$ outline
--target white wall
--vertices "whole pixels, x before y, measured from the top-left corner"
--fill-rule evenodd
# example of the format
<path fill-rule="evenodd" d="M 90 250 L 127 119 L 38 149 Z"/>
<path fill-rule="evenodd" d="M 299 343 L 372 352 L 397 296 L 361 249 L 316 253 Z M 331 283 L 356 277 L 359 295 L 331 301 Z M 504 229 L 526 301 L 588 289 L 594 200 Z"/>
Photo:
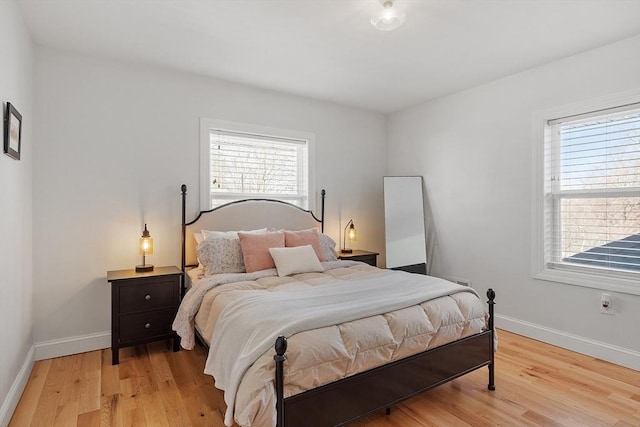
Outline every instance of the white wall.
<path fill-rule="evenodd" d="M 327 189 L 327 224 L 325 231 L 337 240 L 342 227 L 350 217 L 359 225 L 358 247 L 381 251 L 384 246 L 383 228 L 382 179 L 386 170 L 386 118 L 380 114 L 173 71 L 108 61 L 37 47 L 35 73 L 35 108 L 38 119 L 35 124 L 34 197 L 34 262 L 34 290 L 36 359 L 110 345 L 110 295 L 106 277 L 106 270 L 131 268 L 140 261 L 137 250 L 137 242 L 145 221 L 154 239 L 154 254 L 148 261 L 156 265 L 180 265 L 180 183 L 189 187 L 189 218 L 199 209 L 199 118 L 206 117 L 316 133 L 316 190 Z"/>
<path fill-rule="evenodd" d="M 394 114 L 389 118 L 388 165 L 389 173 L 423 175 L 434 229 L 437 235 L 432 274 L 471 280 L 474 287 L 483 292 L 491 286 L 497 291 L 498 324 L 511 330 L 640 369 L 640 297 L 613 293 L 616 316 L 601 315 L 599 309 L 600 291 L 591 289 L 532 279 L 532 114 L 537 111 L 640 87 L 640 36 L 558 61 Z"/>
<path fill-rule="evenodd" d="M 32 105 L 33 67 L 33 49 L 31 41 L 13 0 L 1 0 L 0 5 L 0 99 L 2 106 L 2 119 L 5 115 L 7 101 L 14 104 L 23 117 L 23 126 L 21 160 L 17 161 L 0 152 L 0 425 L 7 425 L 33 365 L 32 304 L 32 167 L 33 152 L 32 131 L 34 120 Z M 0 120 L 0 141 L 4 138 L 4 120 Z"/>

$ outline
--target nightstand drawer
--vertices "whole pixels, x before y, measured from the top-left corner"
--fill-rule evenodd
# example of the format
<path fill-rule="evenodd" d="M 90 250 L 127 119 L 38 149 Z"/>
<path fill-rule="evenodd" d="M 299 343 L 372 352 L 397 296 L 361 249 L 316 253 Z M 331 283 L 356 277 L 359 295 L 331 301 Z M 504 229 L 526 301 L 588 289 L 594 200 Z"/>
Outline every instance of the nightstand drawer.
<path fill-rule="evenodd" d="M 118 306 L 120 313 L 129 313 L 174 306 L 176 304 L 178 287 L 174 286 L 175 280 L 170 277 L 165 280 L 157 281 L 153 283 L 145 284 L 137 284 L 121 286 Z"/>
<path fill-rule="evenodd" d="M 171 309 L 159 310 L 147 312 L 124 315 L 120 317 L 120 342 L 124 343 L 132 341 L 150 338 L 162 335 L 168 335 L 172 333 L 171 327 L 175 314 L 175 309 Z"/>

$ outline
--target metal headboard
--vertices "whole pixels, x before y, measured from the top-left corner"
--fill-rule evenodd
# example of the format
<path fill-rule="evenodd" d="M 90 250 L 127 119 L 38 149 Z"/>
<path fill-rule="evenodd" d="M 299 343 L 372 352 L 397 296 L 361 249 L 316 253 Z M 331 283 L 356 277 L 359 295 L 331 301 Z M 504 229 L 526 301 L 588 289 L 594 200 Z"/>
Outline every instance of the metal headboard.
<path fill-rule="evenodd" d="M 215 227 L 205 229 L 224 231 L 266 227 L 289 228 L 287 222 L 289 218 L 286 214 L 292 214 L 297 217 L 296 211 L 305 215 L 298 218 L 297 225 L 302 226 L 307 226 L 314 222 L 314 226 L 320 225 L 321 232 L 324 232 L 325 199 L 327 192 L 323 189 L 321 193 L 320 219 L 310 210 L 306 210 L 290 203 L 279 200 L 267 199 L 247 199 L 231 202 L 206 211 L 200 211 L 193 221 L 186 222 L 186 203 L 187 187 L 184 183 L 181 187 L 182 199 L 182 240 L 181 244 L 182 254 L 182 269 L 184 277 L 187 267 L 195 266 L 194 260 L 195 254 L 188 259 L 187 255 L 195 251 L 194 241 L 188 240 L 191 236 L 187 232 L 188 227 L 200 222 L 204 225 L 215 223 Z M 236 225 L 221 224 L 212 218 L 220 218 L 224 224 L 225 221 Z M 246 212 L 249 222 L 244 224 L 245 218 L 241 218 Z M 186 281 L 183 276 L 183 294 Z"/>

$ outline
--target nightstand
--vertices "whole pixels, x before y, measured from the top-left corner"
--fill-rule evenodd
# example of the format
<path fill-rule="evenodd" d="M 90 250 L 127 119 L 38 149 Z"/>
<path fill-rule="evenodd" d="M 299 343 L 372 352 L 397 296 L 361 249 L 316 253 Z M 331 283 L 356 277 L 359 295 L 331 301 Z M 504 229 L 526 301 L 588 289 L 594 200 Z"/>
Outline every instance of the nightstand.
<path fill-rule="evenodd" d="M 182 272 L 178 267 L 155 267 L 153 271 L 147 272 L 137 272 L 133 269 L 129 270 L 107 271 L 107 281 L 111 283 L 112 294 L 112 365 L 119 364 L 119 348 L 165 339 L 173 339 L 173 351 L 179 351 L 179 343 L 177 335 L 172 331 L 172 324 L 178 309 L 180 301 L 180 288 Z"/>
<path fill-rule="evenodd" d="M 377 266 L 377 257 L 380 253 L 361 250 L 353 250 L 353 253 L 346 253 L 340 252 L 338 259 L 342 260 L 361 261 L 373 266 Z"/>

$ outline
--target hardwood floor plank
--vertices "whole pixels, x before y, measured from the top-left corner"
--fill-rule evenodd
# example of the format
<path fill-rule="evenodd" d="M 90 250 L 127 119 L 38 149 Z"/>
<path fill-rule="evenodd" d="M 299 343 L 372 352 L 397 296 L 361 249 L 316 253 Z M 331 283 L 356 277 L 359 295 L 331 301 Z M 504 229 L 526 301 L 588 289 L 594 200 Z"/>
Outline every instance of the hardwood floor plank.
<path fill-rule="evenodd" d="M 616 414 L 616 418 L 622 421 L 631 422 L 633 421 L 633 401 L 617 399 L 614 393 L 608 395 L 604 397 L 595 396 L 589 393 L 588 389 L 580 388 L 573 388 L 572 390 L 576 398 L 587 404 L 591 411 L 597 412 L 603 414 Z"/>
<path fill-rule="evenodd" d="M 166 342 L 157 342 L 148 344 L 149 351 L 148 352 L 149 359 L 154 379 L 158 384 L 173 380 L 173 375 L 170 367 L 167 361 L 167 353 L 170 351 Z"/>
<path fill-rule="evenodd" d="M 78 416 L 78 420 L 77 427 L 100 427 L 100 421 L 101 413 L 100 409 L 92 411 L 83 413 Z"/>
<path fill-rule="evenodd" d="M 472 406 L 477 406 L 479 402 L 482 408 L 487 408 L 488 414 L 482 413 L 481 416 L 487 418 L 492 422 L 502 421 L 506 425 L 512 425 L 515 423 L 523 425 L 535 425 L 521 419 L 522 415 L 528 410 L 520 404 L 511 400 L 509 395 L 501 390 L 489 391 L 486 387 L 487 375 L 486 371 L 482 370 L 474 373 L 465 381 L 466 389 L 461 387 L 461 382 L 457 380 L 453 381 L 448 389 L 444 387 L 441 394 L 436 388 L 423 396 L 418 396 L 419 407 L 424 406 L 424 401 L 433 399 L 437 406 L 440 401 L 442 403 L 458 399 L 461 394 L 469 394 L 467 402 L 472 402 Z M 495 407 L 500 407 L 498 420 L 492 415 Z M 438 396 L 439 397 L 433 398 L 429 394 Z"/>
<path fill-rule="evenodd" d="M 143 409 L 139 407 L 133 409 L 125 412 L 123 418 L 124 420 L 123 427 L 155 427 L 147 424 Z"/>
<path fill-rule="evenodd" d="M 64 387 L 66 374 L 63 369 L 65 363 L 63 358 L 57 358 L 52 360 L 51 365 L 47 374 L 46 381 L 36 408 L 32 415 L 31 423 L 21 425 L 44 426 L 53 426 L 59 402 L 60 390 Z M 67 402 L 60 402 L 63 404 Z"/>
<path fill-rule="evenodd" d="M 211 408 L 203 404 L 201 400 L 195 394 L 185 399 L 184 401 L 191 424 L 196 427 L 206 427 L 204 426 L 220 427 L 224 427 L 223 417 L 218 408 Z"/>
<path fill-rule="evenodd" d="M 559 424 L 567 426 L 589 426 L 608 425 L 588 415 L 583 413 L 582 408 L 578 407 L 570 401 L 560 397 L 555 389 L 548 384 L 533 383 L 523 385 L 515 383 L 504 383 L 500 385 L 501 392 L 506 392 L 514 400 L 520 403 L 524 406 L 551 419 Z"/>
<path fill-rule="evenodd" d="M 531 410 L 527 411 L 523 414 L 523 418 L 530 420 L 537 426 L 544 427 L 563 427 L 564 425 L 547 417 L 544 415 Z"/>
<path fill-rule="evenodd" d="M 61 367 L 60 368 L 65 374 L 65 379 L 64 384 L 61 384 L 59 398 L 61 402 L 79 401 L 80 393 L 82 386 L 82 357 L 65 356 L 65 357 L 60 358 Z"/>
<path fill-rule="evenodd" d="M 122 419 L 119 415 L 119 404 L 120 406 L 119 397 L 116 393 L 108 396 L 101 396 L 101 401 L 100 422 L 101 426 L 118 426 L 122 425 Z"/>
<path fill-rule="evenodd" d="M 76 399 L 76 401 L 69 401 L 63 405 L 59 406 L 54 421 L 54 427 L 75 427 L 78 423 L 79 403 Z"/>
<path fill-rule="evenodd" d="M 80 383 L 79 412 L 81 414 L 97 411 L 99 420 L 99 416 L 101 405 L 101 376 L 102 362 L 101 351 L 94 351 L 92 352 L 84 353 L 80 355 L 82 359 L 82 375 Z"/>
<path fill-rule="evenodd" d="M 496 357 L 496 391 L 487 391 L 487 369 L 483 368 L 395 405 L 388 417 L 382 410 L 350 424 L 356 427 L 493 426 L 497 425 L 514 426 L 572 427 L 577 426 L 640 426 L 640 372 L 628 369 L 499 330 L 500 345 Z M 36 426 L 40 427 L 57 426 L 152 427 L 160 426 L 199 427 L 223 427 L 224 401 L 222 392 L 214 388 L 212 377 L 202 374 L 207 353 L 201 346 L 189 351 L 172 352 L 167 343 L 157 342 L 148 345 L 121 349 L 120 364 L 112 367 L 110 349 L 36 362 L 25 390 L 11 421 L 10 427 Z"/>
<path fill-rule="evenodd" d="M 443 409 L 441 405 L 431 401 L 427 396 L 420 396 L 415 405 L 408 406 L 402 405 L 398 407 L 398 411 L 392 409 L 392 414 L 395 418 L 397 412 L 405 413 L 409 413 L 412 419 L 418 422 L 420 426 L 428 425 L 451 426 L 458 426 L 463 427 L 468 426 L 472 427 L 470 424 L 466 423 L 460 418 L 448 411 Z M 414 407 L 420 407 L 419 411 Z M 429 414 L 428 418 L 423 414 Z"/>
<path fill-rule="evenodd" d="M 153 392 L 148 394 L 144 393 L 141 395 L 142 406 L 147 424 L 156 427 L 169 427 L 170 425 L 166 415 L 166 410 L 159 392 Z"/>
<path fill-rule="evenodd" d="M 32 417 L 39 403 L 46 381 L 48 373 L 52 360 L 50 359 L 35 363 L 32 371 L 22 396 L 16 409 L 14 412 L 12 419 L 24 420 L 22 425 L 30 425 Z M 10 422 L 10 426 L 15 425 Z"/>
<path fill-rule="evenodd" d="M 130 360 L 130 365 L 133 375 L 132 379 L 135 380 L 137 393 L 141 395 L 147 395 L 157 391 L 157 388 L 153 381 L 151 373 L 151 366 L 149 360 L 147 346 L 138 346 L 134 347 L 135 353 Z"/>
<path fill-rule="evenodd" d="M 187 426 L 191 425 L 189 415 L 183 403 L 183 399 L 178 392 L 175 382 L 171 379 L 159 384 L 159 391 L 168 421 L 170 426 Z"/>
<path fill-rule="evenodd" d="M 117 395 L 120 393 L 120 387 L 119 370 L 117 365 L 111 365 L 111 352 L 109 349 L 101 350 L 101 359 L 102 357 L 101 366 L 102 366 L 101 373 L 101 397 Z"/>

